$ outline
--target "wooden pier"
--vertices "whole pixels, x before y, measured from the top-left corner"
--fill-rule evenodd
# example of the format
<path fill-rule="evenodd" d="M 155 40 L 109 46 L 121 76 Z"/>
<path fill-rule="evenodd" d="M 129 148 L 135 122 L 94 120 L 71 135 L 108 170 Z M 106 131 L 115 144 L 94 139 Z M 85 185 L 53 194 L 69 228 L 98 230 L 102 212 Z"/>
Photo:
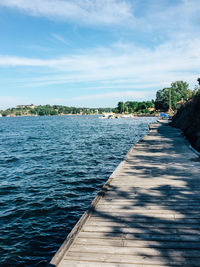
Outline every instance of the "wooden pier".
<path fill-rule="evenodd" d="M 200 157 L 190 149 L 180 130 L 172 128 L 165 124 L 152 124 L 150 133 L 146 136 L 129 151 L 125 159 L 118 167 L 108 180 L 98 195 L 93 201 L 89 209 L 81 218 L 51 261 L 51 265 L 62 267 L 67 266 L 71 267 L 80 266 L 88 267 L 111 266 L 141 266 L 145 267 L 168 266 L 200 266 Z"/>

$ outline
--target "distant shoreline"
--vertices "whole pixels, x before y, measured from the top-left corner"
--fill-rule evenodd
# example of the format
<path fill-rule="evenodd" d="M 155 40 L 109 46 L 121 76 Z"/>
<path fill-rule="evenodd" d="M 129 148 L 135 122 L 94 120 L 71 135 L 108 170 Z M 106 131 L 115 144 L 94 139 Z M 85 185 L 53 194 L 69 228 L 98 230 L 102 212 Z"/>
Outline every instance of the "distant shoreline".
<path fill-rule="evenodd" d="M 140 102 L 134 101 L 129 101 L 125 103 L 121 102 L 118 102 L 117 107 L 113 108 L 109 107 L 101 108 L 102 107 L 97 108 L 79 107 L 66 106 L 58 105 L 48 105 L 50 104 L 42 105 L 37 105 L 37 106 L 33 104 L 29 105 L 18 105 L 15 107 L 4 110 L 0 110 L 0 116 L 8 117 L 31 116 L 49 116 L 54 115 L 52 116 L 59 115 L 88 115 L 115 114 L 115 116 L 119 116 L 123 115 L 132 114 L 135 116 L 140 115 L 138 116 L 145 115 L 153 115 L 158 112 L 156 112 L 153 101 L 144 101 Z"/>
<path fill-rule="evenodd" d="M 11 118 L 28 117 L 47 117 L 64 116 L 87 116 L 85 117 L 90 116 L 102 116 L 102 114 L 64 114 L 48 115 L 34 115 L 28 114 L 30 115 L 14 115 L 0 116 L 0 118 Z M 136 117 L 156 117 L 160 115 L 158 114 L 133 114 L 135 113 L 131 114 Z M 118 115 L 117 113 L 116 115 Z"/>

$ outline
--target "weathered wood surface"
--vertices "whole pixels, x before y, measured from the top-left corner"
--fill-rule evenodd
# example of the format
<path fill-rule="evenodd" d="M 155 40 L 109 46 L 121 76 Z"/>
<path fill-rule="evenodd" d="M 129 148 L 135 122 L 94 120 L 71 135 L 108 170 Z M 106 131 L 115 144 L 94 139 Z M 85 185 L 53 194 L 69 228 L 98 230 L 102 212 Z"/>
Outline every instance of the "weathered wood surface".
<path fill-rule="evenodd" d="M 179 130 L 170 127 L 165 124 L 152 124 L 150 133 L 141 141 L 131 148 L 125 159 L 109 179 L 98 196 L 93 202 L 89 210 L 82 217 L 52 260 L 51 264 L 61 267 L 92 266 L 150 266 L 200 266 L 200 161 L 197 154 L 193 152 Z"/>

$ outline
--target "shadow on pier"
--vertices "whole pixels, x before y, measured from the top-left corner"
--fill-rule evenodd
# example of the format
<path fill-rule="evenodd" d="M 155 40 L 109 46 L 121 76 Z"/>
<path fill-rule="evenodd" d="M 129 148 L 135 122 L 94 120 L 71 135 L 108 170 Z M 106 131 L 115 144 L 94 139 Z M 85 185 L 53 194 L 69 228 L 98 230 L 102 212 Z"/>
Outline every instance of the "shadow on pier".
<path fill-rule="evenodd" d="M 200 266 L 200 171 L 200 166 L 199 157 L 189 150 L 179 133 L 171 128 L 167 130 L 166 126 L 161 126 L 158 130 L 162 142 L 152 139 L 145 140 L 136 148 L 137 152 L 133 156 L 128 158 L 126 163 L 132 166 L 129 170 L 124 170 L 120 176 L 125 185 L 126 177 L 135 177 L 140 178 L 144 185 L 137 187 L 137 183 L 126 191 L 126 187 L 120 189 L 120 185 L 109 185 L 109 189 L 104 198 L 109 204 L 108 211 L 102 211 L 97 208 L 93 215 L 99 222 L 99 226 L 103 220 L 111 223 L 112 230 L 104 233 L 104 237 L 112 239 L 118 237 L 124 239 L 124 246 L 128 245 L 128 240 L 135 240 L 142 252 L 135 255 L 144 258 L 147 265 L 156 264 L 164 266 Z M 115 206 L 111 204 L 117 201 L 119 199 L 120 211 L 115 211 Z M 153 249 L 154 253 L 143 253 L 143 248 Z M 139 207 L 142 210 L 149 210 L 148 214 L 144 214 L 139 211 Z M 149 188 L 145 187 L 146 180 L 152 185 Z M 157 179 L 162 180 L 162 184 L 157 184 Z M 166 143 L 162 143 L 166 138 Z M 154 136 L 153 132 L 150 136 Z M 135 210 L 135 213 L 130 212 Z"/>

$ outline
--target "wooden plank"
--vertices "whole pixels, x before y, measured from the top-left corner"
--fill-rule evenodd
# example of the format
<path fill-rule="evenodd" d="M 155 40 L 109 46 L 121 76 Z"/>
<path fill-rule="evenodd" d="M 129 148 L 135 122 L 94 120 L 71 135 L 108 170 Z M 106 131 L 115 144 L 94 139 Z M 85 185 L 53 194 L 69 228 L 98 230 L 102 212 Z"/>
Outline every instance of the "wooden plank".
<path fill-rule="evenodd" d="M 92 237 L 96 238 L 100 238 L 117 239 L 122 238 L 126 240 L 133 240 L 158 241 L 167 241 L 186 242 L 200 242 L 200 236 L 198 235 L 177 235 L 171 234 L 167 235 L 159 234 L 150 234 L 146 233 L 138 234 L 134 234 L 116 233 L 112 233 L 94 232 L 85 232 L 81 231 L 79 234 L 79 237 L 86 238 L 92 238 Z"/>
<path fill-rule="evenodd" d="M 104 245 L 111 246 L 122 246 L 126 247 L 147 248 L 152 248 L 165 249 L 163 248 L 172 249 L 191 249 L 200 250 L 200 242 L 187 242 L 167 241 L 160 242 L 158 241 L 154 241 L 134 240 L 126 240 L 122 238 L 115 239 L 104 237 L 106 238 L 96 238 L 93 236 L 91 237 L 78 237 L 76 241 L 76 244 L 87 245 L 99 245 L 106 246 Z"/>
<path fill-rule="evenodd" d="M 151 199 L 148 203 L 145 199 L 144 201 L 139 199 L 127 200 L 129 199 L 115 199 L 112 198 L 108 199 L 104 199 L 104 201 L 101 201 L 98 206 L 102 205 L 106 206 L 110 205 L 114 206 L 119 205 L 128 206 L 134 206 L 135 208 L 142 207 L 160 207 L 167 208 L 169 207 L 173 209 L 185 207 L 188 208 L 192 207 L 196 207 L 200 209 L 200 200 L 198 201 L 191 199 L 187 201 L 187 203 L 184 201 L 176 201 L 171 199 L 171 200 L 164 200 L 158 204 L 157 204 L 155 200 Z M 173 205 L 177 204 L 176 205 L 176 206 Z"/>
<path fill-rule="evenodd" d="M 186 259 L 183 257 L 173 256 L 169 258 L 169 257 L 156 256 L 152 257 L 153 256 L 149 255 L 146 257 L 141 255 L 141 256 L 132 255 L 106 254 L 107 253 L 102 254 L 98 253 L 85 253 L 87 252 L 76 254 L 78 253 L 69 252 L 68 257 L 69 260 L 83 260 L 89 262 L 93 261 L 94 262 L 102 262 L 128 264 L 126 263 L 133 264 L 144 264 L 149 266 L 150 265 L 156 265 L 163 266 L 161 265 L 174 266 L 180 266 L 184 264 L 185 263 L 186 264 Z M 196 259 L 188 258 L 188 263 L 192 264 L 191 265 L 185 265 L 188 266 L 200 266 L 200 258 L 194 258 Z"/>
<path fill-rule="evenodd" d="M 148 223 L 149 225 L 149 227 L 151 223 L 157 224 L 165 222 L 169 224 L 171 224 L 178 223 L 183 224 L 187 223 L 188 225 L 190 223 L 191 225 L 200 223 L 200 218 L 184 218 L 184 220 L 180 220 L 180 218 L 169 218 L 166 220 L 165 218 L 161 218 L 158 220 L 159 219 L 155 217 L 139 216 L 122 216 L 115 217 L 104 214 L 104 216 L 91 216 L 91 219 L 96 221 L 97 222 L 105 221 L 114 222 L 118 222 L 127 223 L 131 222 L 138 223 Z"/>
<path fill-rule="evenodd" d="M 191 188 L 194 195 L 194 193 L 198 193 L 200 192 L 199 188 L 195 187 L 190 188 L 190 189 L 186 188 L 170 188 L 172 187 L 165 189 L 167 188 L 161 188 L 157 187 L 157 189 L 155 186 L 150 188 L 135 187 L 134 185 L 132 186 L 130 186 L 130 185 L 125 187 L 121 186 L 117 187 L 118 186 L 113 187 L 115 186 L 110 187 L 107 191 L 107 195 L 108 193 L 109 195 L 111 190 L 111 194 L 116 192 L 117 195 L 119 189 L 120 191 L 120 193 L 128 193 L 137 194 L 138 192 L 140 193 L 147 194 L 149 195 L 159 193 L 166 194 L 175 194 L 180 193 L 184 195 L 187 194 L 191 194 Z"/>
<path fill-rule="evenodd" d="M 137 220 L 137 215 L 141 217 L 147 217 L 151 215 L 152 215 L 151 218 L 158 218 L 163 219 L 161 218 L 172 219 L 176 218 L 179 219 L 184 219 L 185 215 L 187 215 L 187 219 L 200 219 L 200 213 L 192 214 L 194 213 L 185 212 L 182 214 L 176 214 L 176 213 L 172 211 L 171 213 L 154 213 L 142 212 L 138 213 L 134 211 L 130 211 L 129 213 L 125 212 L 102 212 L 94 211 L 92 217 L 94 216 L 98 217 L 99 214 L 99 217 L 106 217 L 106 215 L 111 217 L 114 218 L 116 217 L 121 218 L 127 217 Z"/>
<path fill-rule="evenodd" d="M 62 263 L 62 267 L 96 267 L 144 267 L 144 265 L 142 264 L 129 264 L 111 263 L 92 261 L 76 260 L 78 259 L 73 260 L 69 259 L 64 259 Z M 155 265 L 148 265 L 148 267 L 155 267 Z M 183 265 L 179 265 L 177 266 L 181 266 Z M 161 264 L 160 267 L 162 267 Z M 165 266 L 166 267 L 164 264 L 163 267 Z"/>
<path fill-rule="evenodd" d="M 158 248 L 160 249 L 154 248 L 142 248 L 122 246 L 111 246 L 105 245 L 101 246 L 97 245 L 91 245 L 75 244 L 74 246 L 70 248 L 69 253 L 64 257 L 69 257 L 69 254 L 73 252 L 77 252 L 72 254 L 80 254 L 84 253 L 107 255 L 107 254 L 120 255 L 121 255 L 122 258 L 124 254 L 125 255 L 130 258 L 131 257 L 133 263 L 133 259 L 138 256 L 139 259 L 142 255 L 146 255 L 147 257 L 151 256 L 155 256 L 158 257 L 162 254 L 162 257 L 166 257 L 169 255 L 174 258 L 178 257 L 191 258 L 198 258 L 200 261 L 200 250 L 192 249 L 178 249 Z"/>
<path fill-rule="evenodd" d="M 150 226 L 152 230 L 153 229 L 163 229 L 161 228 L 168 229 L 183 229 L 181 230 L 188 229 L 196 229 L 200 230 L 200 224 L 199 222 L 193 223 L 188 223 L 183 221 L 182 223 L 174 221 L 170 223 L 166 222 L 157 222 L 157 224 L 154 224 L 146 222 L 133 222 L 129 221 L 125 222 L 121 221 L 123 222 L 101 220 L 93 220 L 89 219 L 87 223 L 87 226 L 96 226 L 94 227 L 101 226 L 108 226 L 113 227 L 117 226 L 124 227 L 143 228 L 147 228 L 148 230 Z"/>
<path fill-rule="evenodd" d="M 131 198 L 136 198 L 140 197 L 142 199 L 146 199 L 155 197 L 159 200 L 160 198 L 160 200 L 173 197 L 171 198 L 177 199 L 177 194 L 181 194 L 180 193 L 171 191 L 172 192 L 167 192 L 165 193 L 157 191 L 157 192 L 152 190 L 152 191 L 148 193 L 143 191 L 143 192 L 138 191 L 134 192 L 130 191 L 131 192 L 122 191 L 118 192 L 112 191 L 106 195 L 107 197 L 109 194 L 109 197 L 121 197 L 119 196 L 130 199 Z M 181 192 L 182 198 L 186 198 L 191 196 L 193 200 L 200 200 L 199 191 L 194 197 L 194 195 L 192 196 L 191 192 L 183 192 L 182 194 Z M 145 194 L 142 196 L 140 195 Z"/>
<path fill-rule="evenodd" d="M 87 232 L 94 232 L 113 233 L 124 233 L 141 234 L 145 233 L 152 234 L 164 234 L 162 235 L 176 234 L 180 235 L 182 234 L 184 235 L 189 234 L 196 235 L 199 233 L 199 229 L 191 229 L 165 228 L 150 228 L 152 229 L 141 227 L 143 226 L 137 227 L 133 227 L 135 226 L 130 227 L 126 226 L 127 227 L 115 226 L 95 226 L 85 225 L 82 230 L 82 231 Z"/>
<path fill-rule="evenodd" d="M 188 191 L 188 189 L 186 185 L 182 185 L 181 186 L 180 181 L 172 182 L 172 178 L 167 180 L 166 179 L 162 182 L 150 183 L 145 183 L 140 180 L 142 179 L 136 176 L 129 179 L 125 179 L 123 183 L 122 179 L 121 179 L 118 181 L 115 180 L 115 183 L 112 183 L 112 187 L 117 190 L 118 189 L 124 191 L 126 191 L 126 189 L 136 190 L 147 189 L 155 190 L 159 190 L 159 187 L 164 186 L 165 186 L 167 182 L 171 189 L 172 190 L 182 191 L 183 190 Z M 200 191 L 200 188 L 198 183 L 196 186 L 194 185 L 189 188 L 193 189 L 197 191 Z M 162 189 L 159 191 L 164 191 L 164 189 L 162 190 Z M 137 179 L 137 183 L 136 181 Z"/>
<path fill-rule="evenodd" d="M 155 201 L 155 198 L 157 202 L 160 201 L 172 201 L 177 202 L 179 201 L 179 197 L 177 197 L 177 194 L 173 194 L 161 195 L 152 194 L 140 195 L 139 192 L 136 194 L 130 194 L 125 192 L 121 192 L 115 193 L 117 192 L 112 192 L 112 193 L 105 195 L 105 200 L 112 199 L 127 200 L 131 200 L 146 201 L 147 204 L 149 200 L 150 201 Z M 188 197 L 190 199 L 193 201 L 200 201 L 200 197 L 197 193 L 195 196 L 191 194 L 191 195 L 182 196 L 180 199 L 181 202 L 184 198 L 186 202 Z"/>
<path fill-rule="evenodd" d="M 186 214 L 199 214 L 200 216 L 200 211 L 199 207 L 193 207 L 195 208 L 189 207 L 178 208 L 174 210 L 173 210 L 169 208 L 167 210 L 167 207 L 165 208 L 157 206 L 158 207 L 136 207 L 129 205 L 131 206 L 120 207 L 112 206 L 112 213 L 122 213 L 127 214 L 125 213 L 132 214 L 141 214 L 145 213 L 145 215 L 154 214 L 179 214 L 177 213 Z M 99 206 L 95 208 L 95 212 L 103 212 L 110 213 L 110 209 L 108 206 L 104 206 L 98 205 Z"/>
<path fill-rule="evenodd" d="M 111 202 L 103 202 L 99 203 L 97 207 L 109 209 L 109 203 L 114 209 L 121 208 L 128 209 L 133 208 L 138 210 L 142 208 L 151 210 L 165 209 L 172 209 L 177 211 L 181 210 L 180 211 L 187 209 L 195 209 L 200 211 L 200 202 L 194 202 L 190 204 L 186 203 L 178 203 L 174 209 L 174 203 L 160 203 L 160 205 L 151 203 L 152 204 L 143 203 L 137 204 L 137 202 L 134 203 L 130 201 L 131 202 L 121 202 L 113 201 Z"/>

